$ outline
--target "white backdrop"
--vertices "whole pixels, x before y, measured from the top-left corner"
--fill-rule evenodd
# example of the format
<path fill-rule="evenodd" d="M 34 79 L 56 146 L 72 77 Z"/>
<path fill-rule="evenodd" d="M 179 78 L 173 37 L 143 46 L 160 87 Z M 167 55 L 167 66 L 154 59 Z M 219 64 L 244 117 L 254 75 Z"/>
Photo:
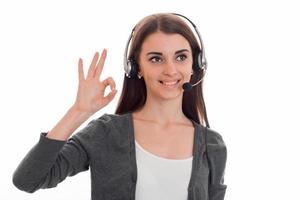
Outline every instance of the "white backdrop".
<path fill-rule="evenodd" d="M 12 183 L 12 174 L 21 160 L 33 145 L 38 141 L 40 132 L 49 130 L 58 122 L 75 100 L 77 90 L 78 76 L 77 64 L 79 57 L 83 58 L 85 73 L 95 52 L 107 47 L 108 53 L 101 80 L 111 75 L 116 82 L 118 93 L 112 102 L 94 115 L 79 128 L 84 127 L 88 121 L 105 113 L 113 113 L 121 92 L 124 74 L 122 62 L 125 44 L 133 26 L 144 16 L 158 12 L 176 12 L 187 16 L 197 25 L 204 43 L 208 65 L 204 87 L 204 93 L 210 126 L 222 135 L 228 150 L 228 157 L 225 176 L 225 182 L 228 186 L 225 200 L 280 199 L 300 199 L 298 192 L 299 186 L 299 123 L 299 71 L 300 65 L 299 56 L 300 36 L 299 23 L 300 15 L 296 0 L 269 1 L 257 0 L 245 1 L 241 0 L 213 1 L 178 1 L 147 1 L 143 0 L 129 1 L 90 1 L 86 0 L 58 1 L 11 0 L 0 2 L 0 57 L 1 77 L 0 81 L 1 101 L 0 105 L 1 129 L 0 199 L 45 200 L 55 199 L 59 200 L 68 199 L 79 200 L 90 199 L 90 178 L 89 171 L 68 178 L 53 189 L 39 190 L 32 194 L 19 191 Z"/>

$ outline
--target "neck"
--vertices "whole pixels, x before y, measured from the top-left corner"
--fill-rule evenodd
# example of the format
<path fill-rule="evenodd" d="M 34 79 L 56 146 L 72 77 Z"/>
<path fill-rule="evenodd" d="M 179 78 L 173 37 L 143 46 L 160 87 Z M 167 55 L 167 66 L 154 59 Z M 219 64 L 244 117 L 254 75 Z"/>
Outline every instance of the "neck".
<path fill-rule="evenodd" d="M 145 104 L 140 110 L 136 111 L 134 115 L 136 119 L 151 121 L 159 125 L 163 126 L 167 126 L 172 124 L 183 123 L 190 123 L 186 116 L 184 114 L 182 110 L 182 98 L 177 98 L 170 100 L 157 100 L 148 98 Z"/>

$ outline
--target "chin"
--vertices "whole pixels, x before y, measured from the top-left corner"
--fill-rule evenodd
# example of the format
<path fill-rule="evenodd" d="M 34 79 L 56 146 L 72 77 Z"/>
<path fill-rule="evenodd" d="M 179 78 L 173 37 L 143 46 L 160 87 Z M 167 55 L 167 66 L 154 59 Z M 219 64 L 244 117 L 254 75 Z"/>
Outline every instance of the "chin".
<path fill-rule="evenodd" d="M 170 100 L 180 98 L 182 98 L 183 94 L 182 81 L 180 81 L 174 85 L 170 86 L 163 85 L 162 83 L 158 82 L 157 83 L 159 84 L 154 84 L 155 87 L 147 88 L 147 96 L 152 96 L 150 97 L 158 98 L 162 100 Z M 150 90 L 150 95 L 149 93 Z"/>
<path fill-rule="evenodd" d="M 156 90 L 154 91 L 152 96 L 155 97 L 156 97 L 162 100 L 172 100 L 182 98 L 183 94 L 183 88 L 181 91 L 178 87 L 178 89 L 171 91 L 160 90 Z"/>

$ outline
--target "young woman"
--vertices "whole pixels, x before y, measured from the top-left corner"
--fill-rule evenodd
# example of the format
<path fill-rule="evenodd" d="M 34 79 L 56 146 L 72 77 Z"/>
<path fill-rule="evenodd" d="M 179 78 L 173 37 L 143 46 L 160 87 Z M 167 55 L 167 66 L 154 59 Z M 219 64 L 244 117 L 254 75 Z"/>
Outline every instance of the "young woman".
<path fill-rule="evenodd" d="M 105 48 L 100 56 L 96 51 L 90 66 L 86 78 L 84 74 L 82 60 L 78 63 L 79 85 L 76 100 L 65 115 L 51 131 L 41 133 L 39 140 L 21 162 L 13 175 L 13 182 L 18 189 L 32 193 L 41 188 L 50 188 L 55 187 L 68 176 L 73 176 L 78 173 L 90 169 L 91 177 L 92 200 L 109 199 L 131 199 L 146 200 L 150 199 L 195 200 L 220 200 L 224 198 L 227 185 L 223 184 L 227 155 L 226 147 L 221 135 L 209 127 L 202 91 L 202 82 L 206 67 L 206 63 L 202 41 L 195 25 L 187 18 L 179 14 L 165 13 L 157 13 L 144 18 L 136 25 L 131 34 L 125 49 L 124 62 L 125 73 L 123 87 L 118 106 L 114 114 L 104 114 L 100 117 L 89 122 L 86 127 L 72 135 L 75 130 L 92 115 L 111 102 L 117 92 L 114 80 L 110 77 L 99 81 L 107 53 Z M 112 91 L 104 98 L 104 91 L 108 85 Z M 197 37 L 185 21 L 189 21 L 194 27 Z M 187 82 L 198 82 L 191 86 Z"/>

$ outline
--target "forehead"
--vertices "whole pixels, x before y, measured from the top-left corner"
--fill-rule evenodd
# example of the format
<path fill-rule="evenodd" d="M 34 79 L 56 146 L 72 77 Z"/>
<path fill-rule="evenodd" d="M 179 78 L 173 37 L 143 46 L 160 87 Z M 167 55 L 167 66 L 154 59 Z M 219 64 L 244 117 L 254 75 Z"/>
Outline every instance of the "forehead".
<path fill-rule="evenodd" d="M 146 53 L 149 51 L 169 52 L 174 52 L 178 50 L 183 48 L 187 49 L 191 51 L 191 48 L 187 39 L 182 36 L 182 35 L 174 33 L 175 34 L 168 34 L 161 32 L 155 32 L 146 37 L 142 45 L 141 53 Z"/>

